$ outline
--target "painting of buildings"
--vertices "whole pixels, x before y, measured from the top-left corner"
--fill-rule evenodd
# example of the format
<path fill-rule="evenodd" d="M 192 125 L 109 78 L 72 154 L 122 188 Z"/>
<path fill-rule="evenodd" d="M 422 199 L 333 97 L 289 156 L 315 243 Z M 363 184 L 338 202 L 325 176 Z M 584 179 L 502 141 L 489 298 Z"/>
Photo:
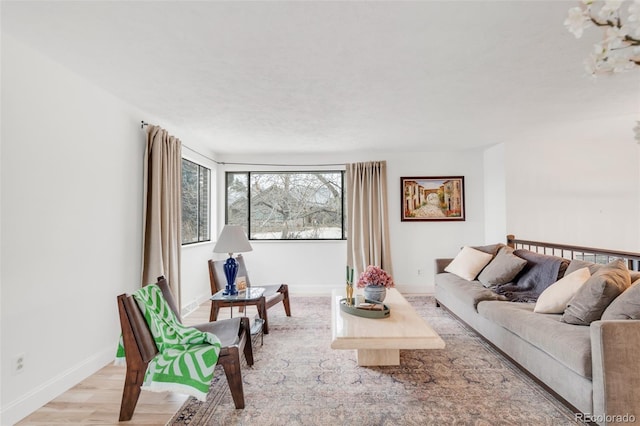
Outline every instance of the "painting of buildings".
<path fill-rule="evenodd" d="M 402 208 L 402 221 L 410 221 L 465 220 L 464 209 L 464 176 L 454 177 L 401 177 Z"/>

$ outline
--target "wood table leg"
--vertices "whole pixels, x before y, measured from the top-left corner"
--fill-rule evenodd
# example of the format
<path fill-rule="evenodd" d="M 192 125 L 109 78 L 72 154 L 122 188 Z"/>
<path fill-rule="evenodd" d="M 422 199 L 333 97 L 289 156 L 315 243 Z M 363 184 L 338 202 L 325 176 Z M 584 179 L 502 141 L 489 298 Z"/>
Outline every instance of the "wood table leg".
<path fill-rule="evenodd" d="M 265 334 L 269 334 L 268 323 L 266 304 L 266 298 L 263 296 L 259 301 L 257 305 L 258 310 L 260 318 L 264 321 L 263 328 L 263 333 Z"/>
<path fill-rule="evenodd" d="M 286 315 L 290 317 L 291 315 L 289 299 L 288 287 L 286 284 L 282 284 L 278 291 L 279 292 L 283 294 L 283 303 Z"/>
<path fill-rule="evenodd" d="M 211 302 L 211 306 L 210 317 L 209 321 L 212 322 L 217 320 L 217 318 L 219 311 L 220 307 L 217 301 L 213 300 Z"/>

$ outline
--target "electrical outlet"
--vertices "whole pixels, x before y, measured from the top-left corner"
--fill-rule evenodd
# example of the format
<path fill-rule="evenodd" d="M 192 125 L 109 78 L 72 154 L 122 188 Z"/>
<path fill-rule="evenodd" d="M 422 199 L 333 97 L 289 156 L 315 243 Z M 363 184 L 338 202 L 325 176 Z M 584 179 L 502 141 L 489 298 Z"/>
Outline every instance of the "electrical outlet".
<path fill-rule="evenodd" d="M 422 269 L 418 269 L 417 271 L 417 275 L 422 275 Z"/>
<path fill-rule="evenodd" d="M 23 372 L 25 367 L 25 355 L 23 354 L 19 354 L 14 357 L 13 368 L 14 374 L 19 374 Z"/>

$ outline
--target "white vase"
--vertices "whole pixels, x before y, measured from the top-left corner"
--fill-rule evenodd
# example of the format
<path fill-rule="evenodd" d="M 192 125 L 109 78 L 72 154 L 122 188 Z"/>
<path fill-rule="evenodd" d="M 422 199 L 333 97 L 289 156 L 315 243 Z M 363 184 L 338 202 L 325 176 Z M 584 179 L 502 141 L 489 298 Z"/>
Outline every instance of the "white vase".
<path fill-rule="evenodd" d="M 365 299 L 374 301 L 379 302 L 383 302 L 386 296 L 386 286 L 381 286 L 369 285 L 364 288 L 364 293 Z"/>

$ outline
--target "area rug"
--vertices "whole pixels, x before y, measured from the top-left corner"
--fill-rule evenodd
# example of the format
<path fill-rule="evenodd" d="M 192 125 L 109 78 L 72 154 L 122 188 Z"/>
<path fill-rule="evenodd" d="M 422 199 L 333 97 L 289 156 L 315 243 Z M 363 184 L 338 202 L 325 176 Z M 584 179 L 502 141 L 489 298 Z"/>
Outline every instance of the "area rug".
<path fill-rule="evenodd" d="M 174 425 L 395 425 L 579 425 L 570 411 L 485 342 L 444 310 L 435 306 L 433 296 L 409 296 L 406 300 L 426 319 L 445 341 L 446 349 L 401 351 L 401 365 L 386 367 L 358 367 L 353 350 L 334 350 L 330 348 L 330 297 L 291 297 L 292 317 L 286 317 L 280 305 L 269 309 L 269 332 L 262 341 L 254 339 L 254 367 L 242 366 L 246 407 L 240 410 L 235 409 L 223 371 L 217 370 L 207 401 L 203 403 L 191 397 L 167 424 Z"/>

